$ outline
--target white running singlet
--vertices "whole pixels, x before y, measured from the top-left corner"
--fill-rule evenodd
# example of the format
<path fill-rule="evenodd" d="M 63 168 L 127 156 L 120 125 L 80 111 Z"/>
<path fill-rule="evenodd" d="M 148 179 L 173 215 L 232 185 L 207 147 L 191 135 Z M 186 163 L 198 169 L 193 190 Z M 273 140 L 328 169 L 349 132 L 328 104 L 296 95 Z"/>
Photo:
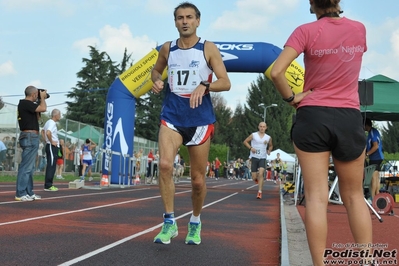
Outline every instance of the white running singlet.
<path fill-rule="evenodd" d="M 250 154 L 250 158 L 267 159 L 267 155 L 266 148 L 267 150 L 267 145 L 271 137 L 269 135 L 265 134 L 264 135 L 262 138 L 259 136 L 258 132 L 254 132 L 256 133 L 252 133 L 251 147 L 255 149 L 256 151 L 254 154 L 251 150 Z"/>

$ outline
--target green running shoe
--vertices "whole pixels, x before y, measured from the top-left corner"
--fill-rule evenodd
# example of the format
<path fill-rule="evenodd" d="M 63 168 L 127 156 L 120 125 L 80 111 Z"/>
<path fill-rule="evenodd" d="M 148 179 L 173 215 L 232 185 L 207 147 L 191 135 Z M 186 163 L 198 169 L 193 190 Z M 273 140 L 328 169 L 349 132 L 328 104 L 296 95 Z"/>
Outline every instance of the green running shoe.
<path fill-rule="evenodd" d="M 45 188 L 44 191 L 49 191 L 54 192 L 58 191 L 58 188 L 54 186 L 49 187 L 51 188 Z"/>
<path fill-rule="evenodd" d="M 173 221 L 168 219 L 163 221 L 165 222 L 164 223 L 161 229 L 161 231 L 154 239 L 154 243 L 166 244 L 170 244 L 172 238 L 174 238 L 178 236 L 178 229 L 176 220 L 173 224 Z"/>
<path fill-rule="evenodd" d="M 201 231 L 201 222 L 199 223 L 190 223 L 192 222 L 188 223 L 188 232 L 187 236 L 185 240 L 185 243 L 189 245 L 198 245 L 201 243 L 201 239 L 200 235 Z"/>

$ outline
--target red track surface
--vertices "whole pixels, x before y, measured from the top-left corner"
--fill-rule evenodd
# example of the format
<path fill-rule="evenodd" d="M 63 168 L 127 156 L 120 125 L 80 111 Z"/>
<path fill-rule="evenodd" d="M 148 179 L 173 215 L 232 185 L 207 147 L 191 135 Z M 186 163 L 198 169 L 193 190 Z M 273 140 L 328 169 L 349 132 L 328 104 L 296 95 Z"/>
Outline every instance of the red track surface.
<path fill-rule="evenodd" d="M 374 214 L 371 213 L 373 230 L 373 244 L 380 244 L 385 245 L 382 249 L 389 251 L 395 250 L 399 251 L 399 203 L 395 203 L 394 211 L 394 215 L 381 215 L 383 222 L 381 223 Z M 355 243 L 350 230 L 345 207 L 342 205 L 329 204 L 327 216 L 328 218 L 328 235 L 326 247 L 338 251 L 346 250 L 343 248 L 334 248 L 332 243 L 339 244 Z M 305 207 L 300 204 L 297 208 L 303 220 L 305 219 Z M 387 265 L 398 265 L 398 253 L 392 260 L 393 264 L 384 264 Z"/>
<path fill-rule="evenodd" d="M 70 190 L 65 183 L 55 184 L 61 189 L 57 192 L 43 192 L 43 184 L 35 183 L 35 192 L 44 198 L 33 202 L 14 202 L 15 184 L 0 184 L 0 265 L 171 265 L 279 265 L 280 257 L 280 199 L 278 186 L 266 181 L 262 200 L 255 199 L 257 189 L 252 181 L 218 180 L 207 180 L 208 192 L 201 218 L 203 224 L 201 246 L 189 246 L 184 244 L 191 209 L 191 195 L 189 183 L 180 182 L 176 187 L 175 213 L 178 219 L 179 234 L 170 245 L 153 244 L 153 237 L 158 233 L 162 218 L 163 206 L 157 186 L 135 186 L 128 188 L 113 188 L 98 190 L 88 189 Z"/>

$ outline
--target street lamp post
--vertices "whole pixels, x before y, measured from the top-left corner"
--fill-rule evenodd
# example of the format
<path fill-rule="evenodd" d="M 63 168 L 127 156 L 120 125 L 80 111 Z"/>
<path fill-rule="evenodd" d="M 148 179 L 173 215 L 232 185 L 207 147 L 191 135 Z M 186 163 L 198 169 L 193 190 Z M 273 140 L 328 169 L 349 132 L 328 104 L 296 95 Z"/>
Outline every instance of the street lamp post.
<path fill-rule="evenodd" d="M 274 103 L 268 106 L 265 106 L 264 103 L 259 104 L 258 106 L 263 108 L 264 109 L 264 113 L 263 118 L 264 122 L 266 122 L 266 116 L 267 108 L 271 107 L 275 107 L 279 105 L 275 104 Z"/>

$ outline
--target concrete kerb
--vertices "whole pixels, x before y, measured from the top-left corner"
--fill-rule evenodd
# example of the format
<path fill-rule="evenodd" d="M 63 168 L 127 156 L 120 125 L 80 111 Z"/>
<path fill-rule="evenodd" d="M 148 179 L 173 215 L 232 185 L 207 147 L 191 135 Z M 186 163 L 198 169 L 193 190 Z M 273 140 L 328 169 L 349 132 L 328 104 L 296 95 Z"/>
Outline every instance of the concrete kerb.
<path fill-rule="evenodd" d="M 292 198 L 292 194 L 287 194 L 284 198 L 280 190 L 280 197 L 282 209 L 281 211 L 285 215 L 281 218 L 282 227 L 281 225 L 282 234 L 281 261 L 281 265 L 298 266 L 311 266 L 313 265 L 307 240 L 306 232 L 304 224 L 300 215 L 294 203 L 294 199 Z M 285 234 L 283 234 L 283 222 L 285 227 Z M 283 240 L 285 241 L 283 246 Z M 283 239 L 285 236 L 286 240 Z M 288 250 L 288 256 L 287 253 L 287 248 Z"/>
<path fill-rule="evenodd" d="M 281 266 L 290 266 L 289 250 L 288 246 L 288 242 L 287 231 L 285 215 L 284 206 L 284 202 L 282 194 L 280 189 L 279 193 L 280 195 L 280 212 L 281 232 L 281 252 L 280 256 L 281 260 Z"/>
<path fill-rule="evenodd" d="M 97 182 L 97 184 L 91 185 L 85 185 L 81 188 L 86 189 L 91 189 L 98 190 L 114 188 L 119 188 L 123 189 L 126 188 L 130 188 L 134 187 L 141 186 L 158 185 L 154 183 L 150 184 L 145 184 L 145 183 L 134 185 L 136 184 L 111 184 L 103 186 L 100 185 L 100 182 Z"/>
<path fill-rule="evenodd" d="M 97 185 L 94 185 L 90 186 L 83 186 L 82 189 L 98 190 L 100 190 L 105 189 L 110 187 L 106 187 L 102 186 L 104 187 Z"/>

